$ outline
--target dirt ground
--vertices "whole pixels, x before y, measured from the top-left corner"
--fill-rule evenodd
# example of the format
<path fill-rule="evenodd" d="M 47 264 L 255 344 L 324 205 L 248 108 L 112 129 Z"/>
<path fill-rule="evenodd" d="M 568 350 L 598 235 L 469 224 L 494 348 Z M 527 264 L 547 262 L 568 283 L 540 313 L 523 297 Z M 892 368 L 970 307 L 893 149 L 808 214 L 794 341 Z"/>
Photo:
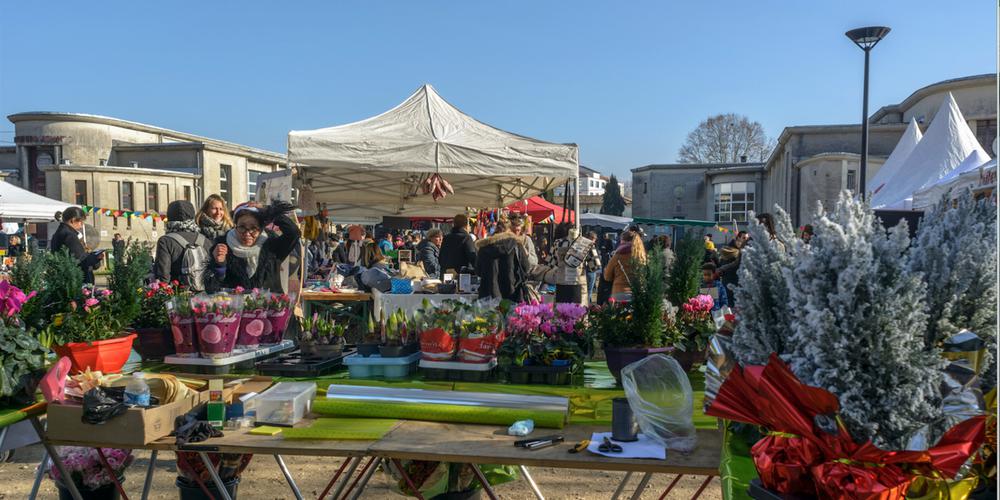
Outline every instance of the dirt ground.
<path fill-rule="evenodd" d="M 544 468 L 531 468 L 530 472 L 547 499 L 609 499 L 624 473 L 584 471 Z M 256 456 L 244 475 L 238 491 L 238 498 L 284 500 L 292 497 L 288 486 L 272 458 L 268 456 Z M 0 464 L 0 477 L 4 483 L 0 487 L 0 499 L 24 499 L 29 494 L 37 465 L 42 455 L 41 445 L 18 449 L 10 462 Z M 288 456 L 284 458 L 305 498 L 317 498 L 336 469 L 342 462 L 338 459 Z M 174 485 L 176 470 L 172 453 L 159 455 L 150 499 L 178 499 L 178 491 Z M 150 452 L 136 451 L 136 461 L 126 472 L 125 490 L 131 498 L 139 498 Z M 362 498 L 404 498 L 389 490 L 390 481 L 380 471 L 372 479 Z M 503 499 L 530 499 L 534 498 L 526 482 L 521 478 L 514 482 L 499 486 L 495 490 Z M 703 482 L 704 477 L 684 476 L 667 498 L 689 499 Z M 666 487 L 675 477 L 671 475 L 655 475 L 641 498 L 646 499 L 658 499 Z M 722 498 L 718 478 L 714 478 L 700 498 L 713 500 Z M 59 498 L 52 481 L 46 478 L 43 482 L 38 498 L 45 499 Z M 639 475 L 634 475 L 624 497 L 628 498 L 638 483 Z"/>

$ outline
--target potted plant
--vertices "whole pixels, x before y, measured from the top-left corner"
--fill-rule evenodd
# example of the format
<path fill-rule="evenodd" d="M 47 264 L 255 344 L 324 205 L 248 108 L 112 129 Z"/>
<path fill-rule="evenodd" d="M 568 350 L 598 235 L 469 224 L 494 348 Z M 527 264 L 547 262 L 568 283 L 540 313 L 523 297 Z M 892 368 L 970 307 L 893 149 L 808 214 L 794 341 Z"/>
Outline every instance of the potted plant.
<path fill-rule="evenodd" d="M 63 446 L 58 448 L 58 454 L 70 477 L 63 478 L 56 467 L 50 466 L 48 472 L 51 479 L 56 483 L 61 500 L 73 499 L 65 485 L 67 481 L 72 481 L 84 500 L 115 500 L 121 497 L 115 481 L 120 485 L 124 479 L 124 472 L 133 461 L 131 450 L 111 448 L 96 448 Z M 116 477 L 111 476 L 102 464 L 105 460 Z"/>
<path fill-rule="evenodd" d="M 501 322 L 498 311 L 491 307 L 480 307 L 478 304 L 466 312 L 460 324 L 459 358 L 462 362 L 471 363 L 486 363 L 495 359 L 497 348 L 502 340 Z"/>
<path fill-rule="evenodd" d="M 135 349 L 141 356 L 143 360 L 160 359 L 175 353 L 175 349 L 170 321 L 166 305 L 176 294 L 180 288 L 179 282 L 165 283 L 154 281 L 148 287 L 142 295 L 140 311 L 132 325 L 137 335 Z"/>
<path fill-rule="evenodd" d="M 420 350 L 422 359 L 430 361 L 449 361 L 453 359 L 459 346 L 457 340 L 458 324 L 457 318 L 462 305 L 459 301 L 446 300 L 439 306 L 434 306 L 425 298 L 422 305 L 418 312 L 422 321 L 419 337 Z"/>
<path fill-rule="evenodd" d="M 191 305 L 195 320 L 200 353 L 203 358 L 222 358 L 230 356 L 235 346 L 239 330 L 243 300 L 243 296 L 239 294 L 218 293 L 211 295 L 200 294 L 191 299 Z"/>
<path fill-rule="evenodd" d="M 534 382 L 561 385 L 570 383 L 574 372 L 581 366 L 584 358 L 583 346 L 588 340 L 582 323 L 588 309 L 575 304 L 535 304 L 523 303 L 514 308 L 506 322 L 506 335 L 498 351 L 498 362 L 507 372 L 509 381 L 513 383 L 529 383 Z"/>
<path fill-rule="evenodd" d="M 400 357 L 404 356 L 404 347 L 402 338 L 403 332 L 403 328 L 401 325 L 405 324 L 405 315 L 401 310 L 397 310 L 389 316 L 384 329 L 384 343 L 378 347 L 379 353 L 381 357 L 388 358 Z M 403 319 L 401 323 L 400 319 L 401 315 Z"/>
<path fill-rule="evenodd" d="M 670 355 L 675 358 L 685 371 L 689 371 L 694 364 L 705 359 L 705 352 L 709 339 L 716 331 L 716 326 L 712 315 L 713 299 L 708 295 L 698 295 L 690 299 L 681 306 L 680 310 L 676 315 L 676 320 L 672 321 L 667 325 L 668 335 L 671 339 L 671 344 L 674 348 Z"/>
<path fill-rule="evenodd" d="M 316 348 L 316 327 L 319 317 L 318 313 L 314 313 L 311 317 L 305 317 L 301 319 L 301 334 L 299 340 L 300 353 L 303 358 L 309 358 L 316 357 L 317 353 Z"/>
<path fill-rule="evenodd" d="M 268 333 L 261 335 L 260 340 L 260 344 L 276 344 L 282 341 L 288 325 L 291 316 L 292 310 L 293 297 L 288 294 L 281 294 L 273 293 L 269 294 L 270 300 L 268 304 L 268 318 L 271 329 Z"/>
<path fill-rule="evenodd" d="M 7 282 L 0 282 L 0 404 L 8 400 L 19 405 L 27 405 L 35 402 L 35 390 L 44 372 L 46 349 L 38 342 L 37 338 L 26 330 L 19 317 L 22 307 L 34 296 L 35 292 L 26 295 L 23 291 Z"/>
<path fill-rule="evenodd" d="M 176 356 L 183 357 L 199 357 L 200 351 L 197 334 L 195 327 L 195 318 L 191 303 L 192 294 L 187 291 L 179 291 L 165 303 Z"/>
<path fill-rule="evenodd" d="M 381 336 L 378 332 L 374 319 L 369 315 L 364 331 L 361 342 L 357 345 L 358 354 L 364 357 L 368 357 L 379 352 L 379 348 Z"/>
<path fill-rule="evenodd" d="M 245 290 L 238 286 L 234 291 L 238 294 L 244 294 L 244 303 L 240 323 L 240 328 L 236 343 L 237 348 L 252 350 L 257 348 L 263 339 L 269 339 L 273 329 L 272 323 L 269 318 L 269 311 L 272 300 L 269 293 L 260 290 L 256 288 L 245 294 Z"/>
<path fill-rule="evenodd" d="M 88 369 L 108 373 L 116 373 L 120 371 L 130 355 L 135 333 L 123 334 L 129 321 L 116 314 L 111 305 L 111 298 L 113 294 L 111 290 L 99 290 L 90 286 L 81 288 L 79 298 L 70 301 L 66 306 L 67 310 L 54 316 L 50 326 L 40 335 L 40 342 L 48 345 L 61 357 L 68 357 L 72 364 L 72 373 L 82 372 Z"/>
<path fill-rule="evenodd" d="M 318 356 L 322 358 L 330 358 L 340 356 L 343 352 L 345 344 L 344 336 L 346 331 L 346 326 L 342 324 L 338 324 L 334 321 L 328 318 L 320 317 L 317 322 L 316 329 L 316 344 L 315 348 Z"/>

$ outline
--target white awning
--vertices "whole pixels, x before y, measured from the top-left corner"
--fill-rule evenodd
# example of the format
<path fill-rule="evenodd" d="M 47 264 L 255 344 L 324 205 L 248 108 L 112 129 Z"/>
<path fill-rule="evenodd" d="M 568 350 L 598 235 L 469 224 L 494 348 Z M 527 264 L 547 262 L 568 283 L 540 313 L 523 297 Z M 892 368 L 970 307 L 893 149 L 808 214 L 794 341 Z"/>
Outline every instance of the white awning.
<path fill-rule="evenodd" d="M 920 141 L 923 135 L 915 119 L 911 118 L 910 123 L 890 155 L 885 162 L 871 179 L 867 181 L 867 191 L 872 194 L 873 203 L 879 193 L 886 185 L 886 183 L 895 177 Z"/>
<path fill-rule="evenodd" d="M 46 222 L 55 220 L 55 213 L 63 211 L 73 205 L 39 195 L 4 181 L 0 181 L 0 217 L 6 222 L 19 222 L 23 220 L 30 222 Z"/>

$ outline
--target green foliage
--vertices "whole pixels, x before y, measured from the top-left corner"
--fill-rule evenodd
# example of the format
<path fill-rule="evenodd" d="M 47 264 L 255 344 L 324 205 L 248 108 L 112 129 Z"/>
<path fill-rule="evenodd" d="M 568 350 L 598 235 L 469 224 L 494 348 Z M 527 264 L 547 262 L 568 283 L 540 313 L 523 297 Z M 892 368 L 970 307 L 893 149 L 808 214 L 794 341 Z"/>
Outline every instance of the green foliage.
<path fill-rule="evenodd" d="M 702 236 L 692 231 L 688 231 L 685 235 L 675 246 L 675 260 L 667 278 L 666 297 L 673 305 L 680 306 L 699 293 L 701 281 L 701 267 L 703 263 L 705 251 Z"/>
<path fill-rule="evenodd" d="M 31 380 L 39 375 L 45 364 L 45 355 L 47 351 L 32 334 L 21 328 L 6 326 L 0 322 L 0 401 L 12 397 L 20 401 L 27 402 L 32 399 L 33 394 L 27 394 L 30 389 L 33 393 L 34 385 Z"/>
<path fill-rule="evenodd" d="M 121 261 L 117 262 L 108 280 L 108 288 L 113 292 L 110 298 L 109 309 L 127 326 L 141 314 L 143 298 L 142 291 L 146 280 L 152 268 L 151 249 L 150 245 L 145 242 L 132 241 L 128 245 L 123 254 Z"/>
<path fill-rule="evenodd" d="M 643 341 L 642 346 L 647 347 L 660 347 L 663 341 L 664 329 L 664 276 L 663 255 L 662 251 L 650 251 L 645 263 L 633 259 L 631 267 L 634 275 L 632 279 L 632 298 L 631 305 L 633 310 L 632 327 Z"/>
<path fill-rule="evenodd" d="M 616 177 L 612 175 L 605 187 L 600 213 L 608 215 L 619 216 L 623 214 L 626 207 L 625 201 L 622 195 L 620 185 Z"/>
<path fill-rule="evenodd" d="M 49 252 L 40 252 L 31 256 L 24 256 L 18 259 L 12 269 L 10 279 L 11 284 L 17 287 L 26 293 L 34 291 L 41 295 L 43 291 L 43 273 L 46 260 Z M 42 297 L 38 297 L 23 304 L 20 315 L 28 330 L 38 330 L 45 322 L 42 312 Z"/>
<path fill-rule="evenodd" d="M 70 311 L 70 303 L 82 303 L 83 296 L 82 292 L 84 275 L 76 259 L 70 256 L 65 250 L 61 252 L 43 254 L 41 266 L 42 285 L 35 299 L 39 308 L 35 313 L 34 317 L 25 317 L 27 327 L 40 330 L 51 328 L 56 316 Z M 44 346 L 50 344 L 43 341 Z"/>

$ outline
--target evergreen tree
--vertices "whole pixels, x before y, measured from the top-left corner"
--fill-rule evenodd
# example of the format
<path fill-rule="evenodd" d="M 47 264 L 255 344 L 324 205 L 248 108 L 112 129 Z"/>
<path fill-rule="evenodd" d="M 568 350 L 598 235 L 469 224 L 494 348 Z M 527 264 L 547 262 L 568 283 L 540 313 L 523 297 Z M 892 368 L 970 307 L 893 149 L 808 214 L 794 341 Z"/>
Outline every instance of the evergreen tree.
<path fill-rule="evenodd" d="M 625 207 L 625 201 L 622 195 L 620 186 L 616 177 L 612 175 L 607 184 L 602 199 L 602 205 L 600 211 L 601 214 L 620 216 L 624 213 Z"/>
<path fill-rule="evenodd" d="M 799 251 L 800 244 L 787 213 L 775 206 L 775 239 L 771 240 L 767 229 L 754 218 L 748 229 L 753 240 L 742 250 L 739 273 L 739 285 L 735 293 L 740 311 L 740 319 L 733 334 L 731 348 L 738 362 L 744 365 L 765 365 L 771 353 L 784 354 L 786 341 L 791 335 L 791 312 L 789 308 L 789 293 L 785 275 L 793 267 L 793 255 Z"/>
<path fill-rule="evenodd" d="M 669 273 L 666 278 L 666 299 L 677 308 L 699 293 L 701 282 L 701 268 L 704 258 L 705 252 L 702 235 L 689 230 L 675 246 L 675 258 Z M 663 253 L 659 250 L 655 250 L 651 253 Z"/>
<path fill-rule="evenodd" d="M 997 310 L 997 206 L 988 200 L 975 201 L 969 192 L 960 197 L 954 208 L 946 198 L 933 209 L 925 213 L 909 255 L 908 268 L 912 273 L 920 273 L 927 288 L 927 302 L 929 315 L 924 338 L 926 348 L 935 348 L 945 338 L 966 328 L 976 333 L 986 340 L 988 347 L 987 366 L 991 367 L 984 376 L 985 380 L 995 380 L 995 365 Z"/>
<path fill-rule="evenodd" d="M 906 251 L 910 240 L 904 223 L 887 232 L 882 228 L 868 205 L 853 199 L 844 191 L 831 214 L 820 211 L 814 222 L 814 235 L 808 248 L 799 253 L 792 268 L 785 271 L 789 295 L 788 305 L 791 331 L 783 357 L 803 383 L 826 389 L 839 397 L 841 415 L 849 431 L 860 442 L 871 438 L 876 445 L 886 449 L 904 448 L 910 434 L 941 416 L 939 388 L 943 363 L 938 350 L 925 348 L 923 335 L 928 318 L 924 301 L 926 289 L 919 276 L 906 272 Z"/>

